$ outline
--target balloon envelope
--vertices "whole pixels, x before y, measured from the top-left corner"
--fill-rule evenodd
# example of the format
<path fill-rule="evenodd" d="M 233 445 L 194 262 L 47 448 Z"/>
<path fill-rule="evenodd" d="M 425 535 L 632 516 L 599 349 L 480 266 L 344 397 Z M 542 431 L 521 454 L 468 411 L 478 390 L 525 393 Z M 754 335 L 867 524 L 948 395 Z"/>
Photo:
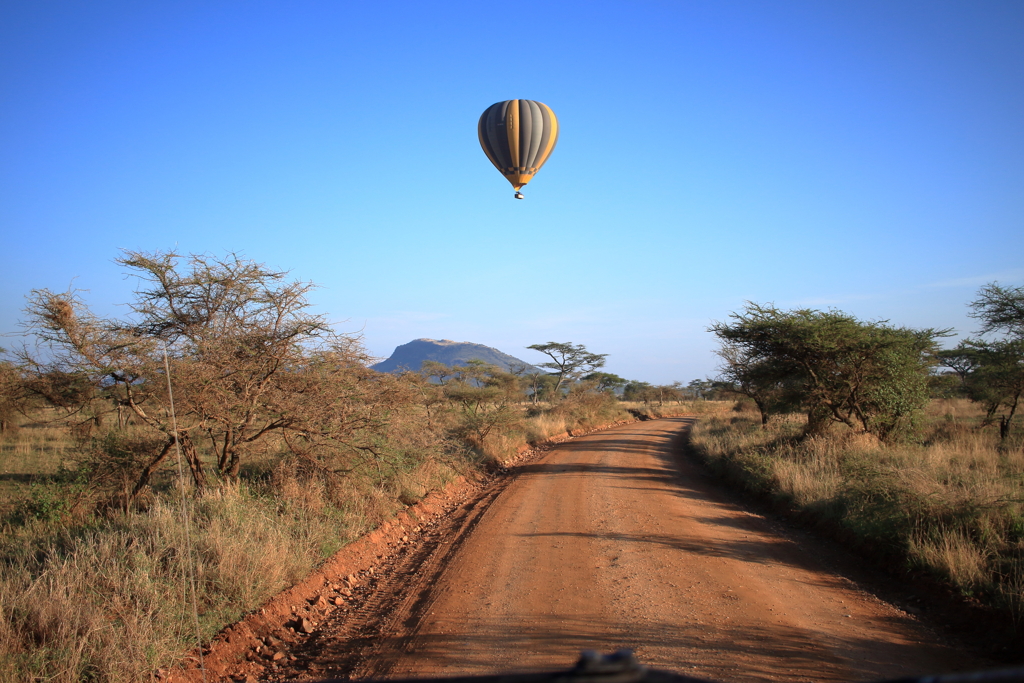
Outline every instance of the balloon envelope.
<path fill-rule="evenodd" d="M 501 172 L 517 191 L 527 184 L 547 159 L 557 142 L 559 128 L 555 113 L 545 104 L 530 100 L 519 99 L 499 102 L 489 106 L 481 116 L 478 125 L 478 134 L 481 146 L 493 165 Z"/>

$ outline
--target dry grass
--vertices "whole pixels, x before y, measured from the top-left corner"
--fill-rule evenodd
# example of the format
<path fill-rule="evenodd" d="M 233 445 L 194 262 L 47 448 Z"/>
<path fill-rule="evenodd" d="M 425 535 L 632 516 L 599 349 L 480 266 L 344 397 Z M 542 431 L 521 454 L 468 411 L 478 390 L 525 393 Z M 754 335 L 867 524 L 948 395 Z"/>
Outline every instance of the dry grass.
<path fill-rule="evenodd" d="M 8 436 L 0 437 L 0 473 L 54 474 L 74 449 L 74 441 L 66 428 L 41 424 L 28 424 Z"/>
<path fill-rule="evenodd" d="M 529 443 L 539 443 L 553 436 L 567 432 L 569 428 L 567 426 L 565 416 L 548 412 L 544 412 L 525 419 L 525 441 Z"/>
<path fill-rule="evenodd" d="M 402 508 L 401 495 L 422 495 L 456 473 L 444 463 L 429 461 L 402 471 L 383 486 L 379 482 L 355 478 L 332 482 L 302 476 L 291 464 L 282 461 L 263 484 L 225 485 L 198 498 L 185 497 L 191 507 L 191 549 L 186 542 L 178 495 L 160 495 L 146 512 L 124 512 L 72 526 L 39 521 L 8 529 L 0 549 L 0 675 L 1 681 L 137 681 L 149 678 L 156 667 L 173 665 L 196 642 L 187 578 L 189 569 L 195 572 L 199 607 L 200 636 L 203 640 L 299 580 L 346 543 L 363 534 Z"/>
<path fill-rule="evenodd" d="M 34 482 L 41 482 L 58 473 L 63 465 L 72 457 L 75 444 L 67 429 L 42 423 L 30 423 L 0 438 L 0 516 L 5 515 L 29 494 L 29 486 Z"/>
<path fill-rule="evenodd" d="M 56 426 L 24 426 L 0 442 L 0 455 L 12 493 L 0 552 L 0 681 L 135 681 L 149 678 L 155 668 L 173 665 L 196 641 L 185 578 L 190 565 L 196 571 L 201 639 L 205 639 L 284 588 L 295 583 L 336 550 L 477 463 L 508 460 L 527 441 L 539 441 L 559 433 L 628 416 L 615 401 L 584 399 L 547 407 L 502 426 L 474 448 L 447 439 L 449 424 L 424 425 L 426 413 L 418 406 L 393 416 L 386 441 L 378 444 L 379 459 L 342 478 L 312 471 L 300 460 L 282 456 L 272 443 L 248 459 L 241 484 L 222 483 L 197 500 L 192 496 L 192 550 L 185 544 L 177 486 L 168 468 L 158 480 L 146 511 L 91 514 L 66 505 L 81 484 L 59 476 L 63 467 L 72 472 L 83 443 Z"/>
<path fill-rule="evenodd" d="M 798 510 L 803 515 L 890 559 L 899 558 L 908 566 L 922 568 L 949 582 L 961 591 L 1024 615 L 1024 454 L 1018 446 L 1011 450 L 1001 449 L 993 429 L 982 429 L 979 409 L 964 400 L 942 400 L 930 404 L 926 428 L 918 442 L 885 446 L 867 435 L 838 430 L 826 437 L 801 438 L 802 416 L 775 418 L 764 431 L 755 416 L 718 416 L 703 420 L 693 429 L 691 448 L 713 469 L 736 484 Z"/>
<path fill-rule="evenodd" d="M 522 406 L 522 414 L 472 448 L 445 438 L 449 426 L 442 421 L 425 427 L 426 411 L 415 406 L 395 416 L 379 461 L 343 478 L 321 476 L 280 453 L 272 442 L 246 462 L 241 484 L 220 484 L 199 499 L 188 497 L 193 519 L 191 558 L 181 522 L 178 489 L 170 468 L 161 473 L 147 510 L 90 515 L 65 505 L 75 487 L 60 477 L 62 466 L 72 469 L 82 443 L 57 426 L 26 426 L 0 441 L 0 462 L 11 494 L 0 549 L 0 681 L 135 681 L 149 678 L 155 668 L 173 665 L 196 642 L 186 578 L 189 565 L 196 571 L 201 639 L 205 639 L 302 577 L 338 549 L 469 468 L 491 461 L 505 462 L 522 446 L 559 434 L 632 417 L 630 410 L 653 416 L 731 411 L 732 403 L 699 402 L 683 405 L 633 406 L 603 397 L 583 396 L 551 406 Z M 23 509 L 17 520 L 9 513 L 20 504 Z"/>
<path fill-rule="evenodd" d="M 729 414 L 736 410 L 738 404 L 734 401 L 717 401 L 700 400 L 696 401 L 666 402 L 660 405 L 656 403 L 630 402 L 624 401 L 619 404 L 632 415 L 641 415 L 650 418 L 658 418 L 684 415 L 703 416 Z"/>
<path fill-rule="evenodd" d="M 205 639 L 303 577 L 335 551 L 471 466 L 458 448 L 445 449 L 443 439 L 423 428 L 414 416 L 396 416 L 389 440 L 380 446 L 383 460 L 342 477 L 323 476 L 271 448 L 249 459 L 242 483 L 221 483 L 199 499 L 186 496 L 192 512 L 191 563 L 180 514 L 180 496 L 171 467 L 164 471 L 145 511 L 96 512 L 68 507 L 68 499 L 83 486 L 69 475 L 82 444 L 61 428 L 25 426 L 12 432 L 0 444 L 10 492 L 0 544 L 0 681 L 135 681 L 149 679 L 155 668 L 172 665 L 196 643 L 192 609 L 185 588 L 186 567 L 195 568 L 201 639 Z"/>
<path fill-rule="evenodd" d="M 187 545 L 178 506 L 160 498 L 146 514 L 128 513 L 107 519 L 104 525 L 57 530 L 38 524 L 25 527 L 5 541 L 0 572 L 0 647 L 0 675 L 11 681 L 43 678 L 55 681 L 135 681 L 149 678 L 155 668 L 175 662 L 195 638 L 187 578 L 191 551 L 199 594 L 201 633 L 204 638 L 308 573 L 322 557 L 322 543 L 306 509 L 283 515 L 271 501 L 241 489 L 225 488 L 194 502 L 193 546 Z"/>
<path fill-rule="evenodd" d="M 917 558 L 922 564 L 947 577 L 964 591 L 973 592 L 983 588 L 990 582 L 990 555 L 962 531 L 954 530 L 940 536 L 936 541 L 915 535 L 910 538 L 909 549 L 911 556 Z"/>

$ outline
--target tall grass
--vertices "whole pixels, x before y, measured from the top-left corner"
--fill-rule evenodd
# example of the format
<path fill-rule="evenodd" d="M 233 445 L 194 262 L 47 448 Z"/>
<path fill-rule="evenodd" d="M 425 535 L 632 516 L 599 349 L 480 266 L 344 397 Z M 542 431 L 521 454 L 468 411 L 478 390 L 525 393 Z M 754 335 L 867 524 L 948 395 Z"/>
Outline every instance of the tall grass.
<path fill-rule="evenodd" d="M 70 436 L 67 429 L 57 426 L 33 425 L 22 429 L 10 438 L 0 439 L 0 473 L 24 470 L 27 460 L 32 460 L 32 469 L 39 473 L 55 473 L 74 448 L 74 441 Z"/>
<path fill-rule="evenodd" d="M 6 437 L 0 448 L 20 490 L 6 510 L 0 545 L 0 681 L 136 681 L 150 678 L 154 668 L 170 666 L 197 643 L 192 606 L 186 587 L 187 568 L 195 573 L 198 603 L 199 639 L 204 640 L 299 580 L 337 550 L 471 465 L 457 448 L 443 452 L 429 436 L 397 425 L 392 439 L 381 447 L 387 458 L 385 467 L 368 467 L 341 478 L 309 470 L 302 461 L 272 451 L 251 460 L 240 483 L 222 482 L 197 499 L 190 491 L 184 498 L 191 513 L 191 557 L 182 521 L 180 493 L 168 471 L 141 509 L 88 508 L 67 503 L 89 489 L 75 477 L 74 460 L 89 449 L 59 430 L 24 428 Z"/>
<path fill-rule="evenodd" d="M 199 638 L 204 641 L 281 590 L 295 583 L 343 546 L 459 474 L 490 462 L 507 463 L 525 443 L 537 443 L 570 430 L 586 429 L 633 416 L 620 402 L 603 396 L 584 396 L 550 406 L 523 406 L 521 415 L 476 444 L 457 443 L 446 436 L 453 425 L 442 421 L 427 426 L 425 412 L 413 406 L 392 416 L 388 438 L 376 445 L 381 458 L 345 476 L 329 476 L 272 447 L 247 459 L 240 483 L 222 482 L 200 497 L 186 496 L 193 520 L 191 561 L 180 510 L 180 491 L 169 467 L 158 477 L 143 509 L 122 510 L 73 505 L 78 498 L 94 502 L 88 485 L 75 477 L 75 465 L 111 438 L 113 425 L 88 442 L 54 426 L 26 426 L 0 439 L 0 459 L 12 477 L 6 484 L 16 493 L 2 513 L 6 521 L 0 541 L 0 681 L 99 681 L 115 683 L 148 679 L 156 668 L 172 666 L 197 643 L 187 579 L 189 567 L 194 567 L 198 597 Z M 130 426 L 116 430 L 121 439 L 132 437 Z M 686 411 L 682 406 L 664 407 L 664 411 Z"/>
<path fill-rule="evenodd" d="M 0 516 L 4 515 L 32 492 L 31 487 L 32 482 L 42 483 L 60 472 L 61 468 L 73 454 L 75 443 L 67 429 L 42 423 L 28 425 L 0 438 Z"/>
<path fill-rule="evenodd" d="M 762 430 L 755 415 L 740 414 L 707 418 L 694 427 L 690 443 L 692 451 L 714 470 L 740 487 L 795 509 L 805 517 L 882 556 L 931 573 L 955 586 L 959 591 L 1024 616 L 1024 455 L 1019 448 L 1001 448 L 995 430 L 980 428 L 980 411 L 962 400 L 935 401 L 929 409 L 927 427 L 917 442 L 885 446 L 870 436 L 839 430 L 824 437 L 802 438 L 803 416 L 775 418 Z"/>
<path fill-rule="evenodd" d="M 58 681 L 103 680 L 141 680 L 149 677 L 154 668 L 172 663 L 195 638 L 187 578 L 190 552 L 179 511 L 169 502 L 159 498 L 147 513 L 122 513 L 95 525 L 58 529 L 29 525 L 5 543 L 0 580 L 0 657 L 4 660 L 0 675 L 12 680 L 44 679 Z M 194 502 L 194 563 L 199 590 L 201 635 L 205 637 L 308 572 L 321 556 L 322 539 L 315 536 L 305 514 L 281 515 L 272 501 L 253 495 L 243 488 L 221 489 Z"/>

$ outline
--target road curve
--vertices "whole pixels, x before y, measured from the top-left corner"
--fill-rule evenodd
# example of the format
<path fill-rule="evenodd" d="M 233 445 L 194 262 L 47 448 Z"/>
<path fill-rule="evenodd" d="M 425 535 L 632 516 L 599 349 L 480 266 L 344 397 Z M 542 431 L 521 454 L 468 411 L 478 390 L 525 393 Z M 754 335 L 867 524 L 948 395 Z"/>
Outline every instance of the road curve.
<path fill-rule="evenodd" d="M 518 469 L 503 489 L 465 521 L 461 542 L 424 559 L 395 598 L 397 606 L 378 636 L 363 641 L 348 673 L 353 678 L 474 674 L 559 668 L 572 664 L 581 649 L 611 650 L 628 646 L 649 666 L 725 681 L 779 680 L 852 681 L 977 667 L 977 662 L 947 646 L 906 613 L 859 590 L 852 582 L 824 570 L 813 550 L 777 534 L 766 519 L 733 505 L 694 465 L 677 456 L 676 440 L 691 420 L 676 418 L 630 424 L 570 441 Z M 332 656 L 329 649 L 319 655 L 321 666 Z"/>

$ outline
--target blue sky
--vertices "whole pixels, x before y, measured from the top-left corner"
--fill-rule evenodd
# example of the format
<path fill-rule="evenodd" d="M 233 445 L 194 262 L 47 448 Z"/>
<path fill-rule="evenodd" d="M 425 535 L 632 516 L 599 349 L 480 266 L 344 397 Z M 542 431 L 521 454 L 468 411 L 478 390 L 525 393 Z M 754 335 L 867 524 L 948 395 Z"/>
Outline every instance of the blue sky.
<path fill-rule="evenodd" d="M 841 310 L 902 325 L 975 330 L 965 305 L 985 282 L 1024 283 L 1024 3 L 943 1 L 769 2 L 621 1 L 485 3 L 477 2 L 0 2 L 0 333 L 17 333 L 25 293 L 34 288 L 78 288 L 101 315 L 123 315 L 134 285 L 113 262 L 120 249 L 223 253 L 232 250 L 320 285 L 311 300 L 344 331 L 361 331 L 371 352 L 384 358 L 398 345 L 423 336 L 483 343 L 536 363 L 544 358 L 523 347 L 542 341 L 571 341 L 608 355 L 608 371 L 658 384 L 715 374 L 714 340 L 705 328 L 750 301 Z M 562 126 L 559 145 L 520 201 L 478 148 L 475 122 L 487 105 L 513 97 L 539 100 L 554 108 Z"/>

